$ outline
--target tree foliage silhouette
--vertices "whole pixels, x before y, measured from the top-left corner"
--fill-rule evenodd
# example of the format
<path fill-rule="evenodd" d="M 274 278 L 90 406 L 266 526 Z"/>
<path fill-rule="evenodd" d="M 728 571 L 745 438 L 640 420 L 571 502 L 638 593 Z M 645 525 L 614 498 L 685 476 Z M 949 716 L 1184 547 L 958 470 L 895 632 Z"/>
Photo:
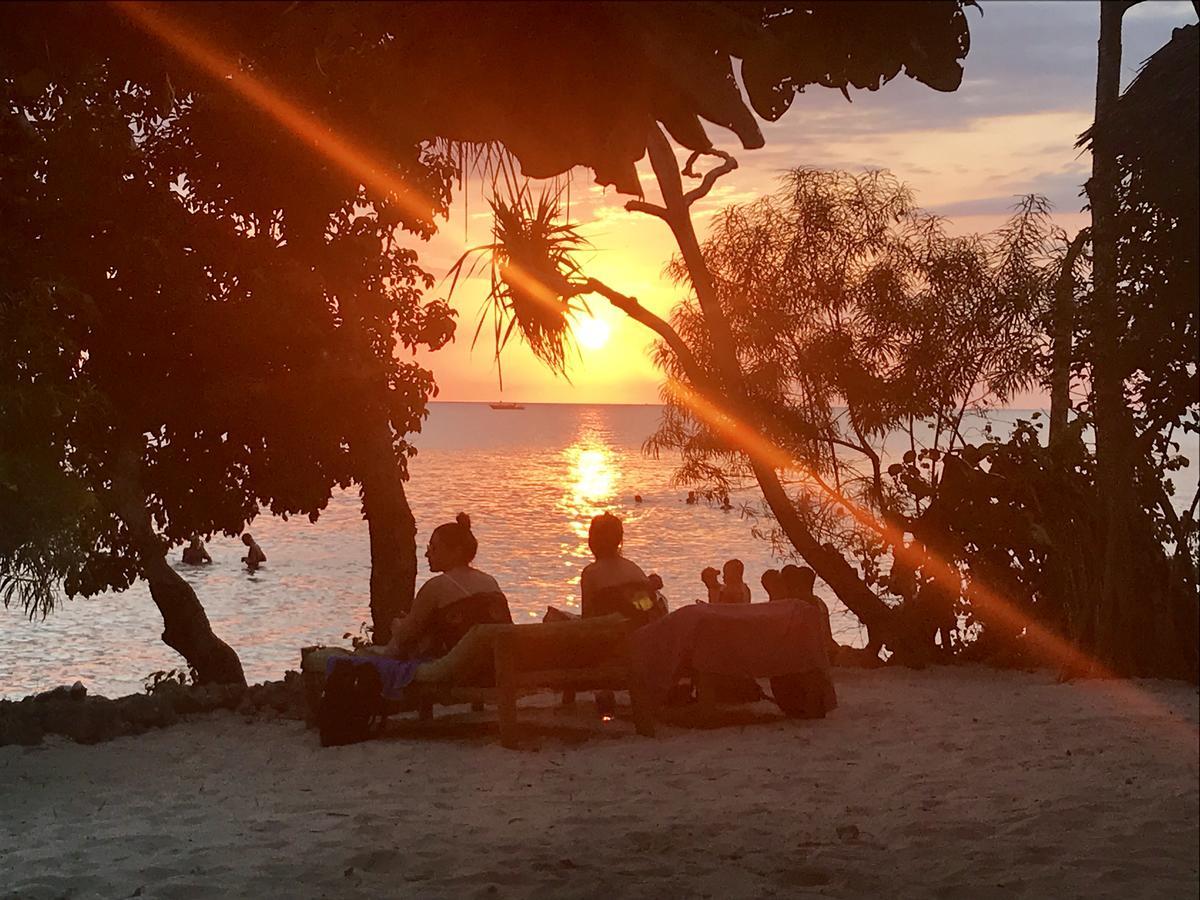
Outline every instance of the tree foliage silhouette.
<path fill-rule="evenodd" d="M 5 82 L 5 223 L 8 285 L 2 309 L 6 324 L 30 341 L 4 347 L 4 447 L 6 525 L 1 545 L 9 599 L 46 611 L 57 578 L 69 593 L 92 594 L 146 576 L 166 622 L 165 639 L 188 658 L 204 680 L 240 681 L 236 656 L 212 636 L 194 594 L 165 564 L 164 550 L 194 533 L 238 532 L 263 503 L 276 513 L 318 515 L 335 485 L 362 484 L 374 550 L 396 573 L 377 607 L 384 623 L 402 608 L 415 576 L 415 529 L 400 484 L 410 448 L 402 436 L 418 428 L 433 383 L 431 374 L 396 357 L 400 347 L 440 346 L 454 334 L 450 308 L 421 299 L 431 280 L 395 236 L 400 225 L 428 235 L 434 214 L 444 210 L 453 170 L 445 159 L 418 145 L 406 157 L 415 173 L 404 181 L 429 202 L 422 217 L 387 194 L 371 193 L 342 173 L 330 178 L 319 162 L 263 130 L 256 114 L 222 93 L 179 92 L 167 103 L 99 58 L 55 70 L 53 80 L 11 76 Z M 5 53 L 10 73 L 20 54 Z"/>

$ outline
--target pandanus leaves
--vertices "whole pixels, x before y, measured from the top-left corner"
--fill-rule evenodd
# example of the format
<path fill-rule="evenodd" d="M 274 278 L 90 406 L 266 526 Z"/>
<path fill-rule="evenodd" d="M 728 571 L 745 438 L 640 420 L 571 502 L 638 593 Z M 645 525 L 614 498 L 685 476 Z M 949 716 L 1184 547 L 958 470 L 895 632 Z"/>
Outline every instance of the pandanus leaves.
<path fill-rule="evenodd" d="M 460 277 L 471 278 L 487 265 L 489 272 L 489 290 L 484 301 L 472 345 L 477 342 L 486 322 L 491 319 L 497 365 L 502 351 L 514 333 L 518 333 L 536 356 L 557 373 L 565 375 L 568 355 L 574 347 L 570 322 L 578 312 L 588 312 L 586 303 L 578 299 L 578 280 L 583 274 L 572 256 L 588 245 L 571 224 L 563 223 L 559 191 L 543 190 L 535 199 L 527 184 L 503 197 L 498 195 L 489 201 L 493 216 L 492 241 L 464 252 L 451 269 L 451 295 Z"/>

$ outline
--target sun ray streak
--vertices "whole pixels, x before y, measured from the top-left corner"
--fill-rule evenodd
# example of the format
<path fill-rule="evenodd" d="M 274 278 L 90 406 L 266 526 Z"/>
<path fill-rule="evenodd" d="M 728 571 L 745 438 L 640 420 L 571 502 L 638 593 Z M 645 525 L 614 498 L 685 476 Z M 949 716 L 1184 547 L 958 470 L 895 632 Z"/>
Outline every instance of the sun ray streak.
<path fill-rule="evenodd" d="M 231 90 L 316 153 L 358 179 L 365 187 L 386 196 L 415 218 L 425 220 L 429 206 L 420 191 L 396 174 L 393 166 L 342 137 L 337 131 L 259 76 L 245 70 L 234 57 L 222 52 L 167 10 L 167 5 L 112 0 L 113 7 L 153 38 L 161 42 L 226 89 Z M 1166 718 L 1158 703 L 1133 683 L 1118 679 L 1074 645 L 1033 620 L 1000 595 L 982 585 L 973 586 L 972 600 L 980 602 L 990 616 L 1025 634 L 1032 648 L 1046 664 L 1105 675 L 1113 693 L 1142 711 Z M 676 381 L 670 388 L 701 419 L 739 450 L 777 469 L 804 471 L 789 454 L 726 409 Z M 561 295 L 529 273 L 510 267 L 503 277 L 526 285 L 539 302 L 561 304 Z M 921 553 L 918 560 L 934 578 L 956 592 L 962 589 L 962 574 L 942 559 L 930 560 Z M 824 489 L 860 521 L 870 521 L 874 530 L 880 530 L 876 518 L 827 485 Z M 892 543 L 898 558 L 910 553 L 897 529 L 884 524 L 884 533 Z M 1188 728 L 1188 740 L 1193 741 L 1192 729 Z"/>
<path fill-rule="evenodd" d="M 971 599 L 985 616 L 1017 633 L 1022 632 L 1034 657 L 1047 667 L 1090 673 L 1101 678 L 1112 695 L 1133 710 L 1168 724 L 1174 712 L 1131 681 L 1120 678 L 1072 643 L 1035 620 L 1002 595 L 977 579 L 972 579 Z M 741 420 L 728 409 L 683 383 L 673 379 L 668 386 L 670 393 L 734 448 L 775 469 L 804 473 L 805 469 L 784 449 Z M 954 565 L 932 553 L 927 555 L 905 544 L 903 533 L 896 527 L 880 521 L 845 495 L 817 479 L 815 483 L 857 520 L 879 532 L 891 543 L 895 558 L 922 570 L 940 585 L 957 594 L 963 590 L 963 575 Z M 1182 725 L 1169 730 L 1172 734 L 1190 744 L 1194 738 L 1193 729 Z"/>
<path fill-rule="evenodd" d="M 160 5 L 122 0 L 114 0 L 112 6 L 152 37 L 170 47 L 190 64 L 242 98 L 321 156 L 358 178 L 369 189 L 386 196 L 415 218 L 423 220 L 428 218 L 429 201 L 415 187 L 392 171 L 394 167 L 385 160 L 371 155 L 342 137 L 319 118 L 291 100 L 264 79 L 248 71 L 233 57 L 225 54 L 198 35 L 196 29 L 185 25 Z"/>

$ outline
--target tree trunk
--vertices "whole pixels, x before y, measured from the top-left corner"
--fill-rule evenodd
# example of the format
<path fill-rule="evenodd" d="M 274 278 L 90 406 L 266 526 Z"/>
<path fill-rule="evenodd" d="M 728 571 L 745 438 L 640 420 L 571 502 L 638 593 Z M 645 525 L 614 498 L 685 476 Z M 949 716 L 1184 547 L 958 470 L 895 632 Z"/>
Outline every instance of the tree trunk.
<path fill-rule="evenodd" d="M 1096 612 L 1096 644 L 1094 652 L 1099 662 L 1120 674 L 1133 674 L 1135 648 L 1140 644 L 1147 616 L 1138 616 L 1132 607 L 1137 566 L 1130 564 L 1129 554 L 1135 543 L 1135 524 L 1145 520 L 1134 493 L 1135 477 L 1134 433 L 1125 395 L 1125 370 L 1120 357 L 1121 321 L 1117 299 L 1118 269 L 1116 223 L 1117 161 L 1107 124 L 1119 98 L 1121 55 L 1121 20 L 1127 5 L 1123 0 L 1104 0 L 1101 5 L 1092 174 L 1086 186 L 1092 211 L 1093 277 L 1092 326 L 1095 348 L 1092 375 L 1095 397 L 1097 480 L 1102 487 L 1104 533 L 1101 590 Z"/>
<path fill-rule="evenodd" d="M 868 628 L 872 646 L 885 643 L 904 660 L 916 662 L 925 659 L 935 648 L 921 648 L 918 641 L 902 626 L 902 619 L 865 584 L 857 572 L 834 547 L 818 542 L 800 518 L 778 475 L 775 465 L 750 447 L 744 448 L 766 502 L 791 544 L 835 594 Z M 671 230 L 686 264 L 707 327 L 712 337 L 713 357 L 721 383 L 716 390 L 726 397 L 733 413 L 742 415 L 750 411 L 730 325 L 720 306 L 714 284 L 698 242 L 683 193 L 678 163 L 669 143 L 658 125 L 653 124 L 648 139 L 649 158 L 661 190 L 666 212 L 664 218 Z"/>
<path fill-rule="evenodd" d="M 246 680 L 238 655 L 232 648 L 214 634 L 204 609 L 193 589 L 167 562 L 165 547 L 154 532 L 144 490 L 141 485 L 139 453 L 126 448 L 120 453 L 112 488 L 113 510 L 127 528 L 136 554 L 139 572 L 149 585 L 152 598 L 162 615 L 164 626 L 162 641 L 182 655 L 195 672 L 198 683 L 246 685 Z"/>
<path fill-rule="evenodd" d="M 395 457 L 388 422 L 379 420 L 360 440 L 356 449 L 360 456 L 362 510 L 368 525 L 371 557 L 370 600 L 374 644 L 385 644 L 390 640 L 392 619 L 411 610 L 417 573 L 416 524 L 404 490 L 402 472 Z"/>
<path fill-rule="evenodd" d="M 1055 284 L 1052 329 L 1052 359 L 1050 381 L 1050 408 L 1049 441 L 1052 445 L 1061 439 L 1066 427 L 1070 403 L 1070 378 L 1073 346 L 1072 341 L 1075 318 L 1074 282 L 1073 271 L 1079 255 L 1088 238 L 1088 233 L 1085 228 L 1079 232 L 1072 241 L 1065 256 L 1059 276 Z"/>

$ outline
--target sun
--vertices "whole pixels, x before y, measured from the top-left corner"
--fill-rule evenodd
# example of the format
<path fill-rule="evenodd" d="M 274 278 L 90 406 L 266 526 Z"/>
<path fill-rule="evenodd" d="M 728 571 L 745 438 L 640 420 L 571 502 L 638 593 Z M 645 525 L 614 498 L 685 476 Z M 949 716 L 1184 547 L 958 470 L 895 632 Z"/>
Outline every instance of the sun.
<path fill-rule="evenodd" d="M 580 345 L 588 350 L 597 350 L 603 347 L 608 342 L 611 332 L 611 328 L 608 323 L 600 319 L 592 318 L 583 318 L 574 323 L 573 332 Z"/>

